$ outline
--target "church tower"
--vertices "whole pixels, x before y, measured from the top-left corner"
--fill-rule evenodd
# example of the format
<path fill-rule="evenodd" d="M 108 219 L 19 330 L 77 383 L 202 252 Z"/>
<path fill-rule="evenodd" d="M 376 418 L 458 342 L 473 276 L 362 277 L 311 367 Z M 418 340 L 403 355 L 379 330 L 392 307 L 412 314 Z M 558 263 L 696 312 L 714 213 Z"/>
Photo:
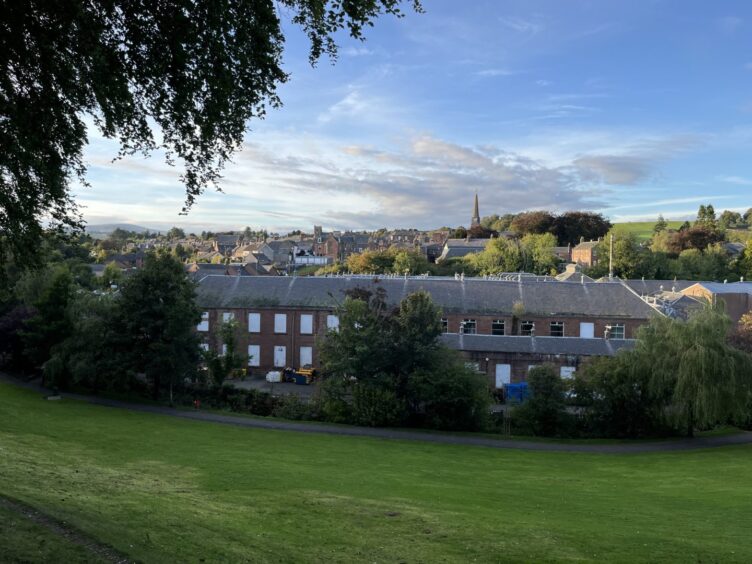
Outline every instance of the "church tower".
<path fill-rule="evenodd" d="M 471 221 L 471 227 L 480 225 L 479 207 L 478 198 L 477 192 L 475 195 L 473 215 Z"/>

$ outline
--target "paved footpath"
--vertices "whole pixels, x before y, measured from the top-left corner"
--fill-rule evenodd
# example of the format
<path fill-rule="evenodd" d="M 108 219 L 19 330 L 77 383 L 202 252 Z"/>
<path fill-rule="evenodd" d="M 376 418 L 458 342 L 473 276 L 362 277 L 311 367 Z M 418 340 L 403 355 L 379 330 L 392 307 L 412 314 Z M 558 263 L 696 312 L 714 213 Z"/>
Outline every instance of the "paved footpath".
<path fill-rule="evenodd" d="M 367 437 L 394 440 L 403 440 L 458 445 L 476 446 L 492 448 L 555 452 L 575 452 L 605 454 L 631 454 L 693 450 L 738 445 L 752 444 L 752 432 L 741 432 L 727 435 L 667 440 L 603 443 L 550 442 L 501 439 L 477 436 L 402 430 L 321 424 L 235 416 L 202 411 L 181 410 L 165 406 L 133 403 L 94 396 L 69 393 L 61 393 L 62 397 L 73 399 L 95 405 L 193 420 L 211 422 L 243 427 L 333 435 Z M 45 393 L 50 393 L 38 384 L 18 380 L 0 373 L 0 381 Z"/>

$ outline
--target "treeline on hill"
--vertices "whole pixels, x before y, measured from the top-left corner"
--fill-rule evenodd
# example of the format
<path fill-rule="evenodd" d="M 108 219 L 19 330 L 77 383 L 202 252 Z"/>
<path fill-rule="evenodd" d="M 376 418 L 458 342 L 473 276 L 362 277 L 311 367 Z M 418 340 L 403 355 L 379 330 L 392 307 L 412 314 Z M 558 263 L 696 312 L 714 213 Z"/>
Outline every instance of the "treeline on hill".
<path fill-rule="evenodd" d="M 677 229 L 669 229 L 662 217 L 657 220 L 651 239 L 640 242 L 635 234 L 624 230 L 614 230 L 613 266 L 615 275 L 624 278 L 668 279 L 732 281 L 752 278 L 752 239 L 747 239 L 746 245 L 740 253 L 730 252 L 726 244 L 739 233 L 730 230 L 745 228 L 752 219 L 752 209 L 743 215 L 725 210 L 718 219 L 712 205 L 701 205 L 694 223 L 686 222 Z M 591 277 L 596 278 L 608 274 L 610 236 L 606 236 L 595 251 L 602 260 L 587 272 Z"/>

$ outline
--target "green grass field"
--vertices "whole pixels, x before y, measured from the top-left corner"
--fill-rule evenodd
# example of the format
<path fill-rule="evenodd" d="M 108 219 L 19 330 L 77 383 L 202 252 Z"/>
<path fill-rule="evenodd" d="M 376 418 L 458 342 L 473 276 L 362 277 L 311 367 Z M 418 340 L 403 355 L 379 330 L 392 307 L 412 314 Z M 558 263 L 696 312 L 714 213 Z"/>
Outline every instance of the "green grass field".
<path fill-rule="evenodd" d="M 93 406 L 68 400 L 48 403 L 34 393 L 0 383 L 0 493 L 21 500 L 144 562 L 397 562 L 602 561 L 752 562 L 752 447 L 735 447 L 689 452 L 626 456 L 530 452 L 247 429 Z M 36 533 L 7 527 L 0 529 L 0 541 L 11 554 L 27 554 Z"/>
<path fill-rule="evenodd" d="M 653 235 L 653 231 L 656 221 L 649 221 L 647 222 L 638 222 L 616 223 L 614 225 L 615 230 L 626 232 L 634 233 L 638 240 L 643 241 L 650 239 Z M 667 221 L 668 228 L 673 229 L 677 229 L 685 222 L 681 221 Z"/>

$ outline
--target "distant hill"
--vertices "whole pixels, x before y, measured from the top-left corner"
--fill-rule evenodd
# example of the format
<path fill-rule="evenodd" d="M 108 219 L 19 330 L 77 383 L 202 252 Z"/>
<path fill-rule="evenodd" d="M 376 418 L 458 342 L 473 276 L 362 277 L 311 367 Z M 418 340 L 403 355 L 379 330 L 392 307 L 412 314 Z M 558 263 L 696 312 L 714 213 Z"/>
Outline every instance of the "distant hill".
<path fill-rule="evenodd" d="M 133 224 L 121 223 L 115 224 L 106 224 L 86 225 L 86 232 L 93 237 L 101 236 L 106 237 L 116 229 L 121 229 L 138 233 L 142 233 L 146 231 L 157 232 L 156 230 Z"/>

